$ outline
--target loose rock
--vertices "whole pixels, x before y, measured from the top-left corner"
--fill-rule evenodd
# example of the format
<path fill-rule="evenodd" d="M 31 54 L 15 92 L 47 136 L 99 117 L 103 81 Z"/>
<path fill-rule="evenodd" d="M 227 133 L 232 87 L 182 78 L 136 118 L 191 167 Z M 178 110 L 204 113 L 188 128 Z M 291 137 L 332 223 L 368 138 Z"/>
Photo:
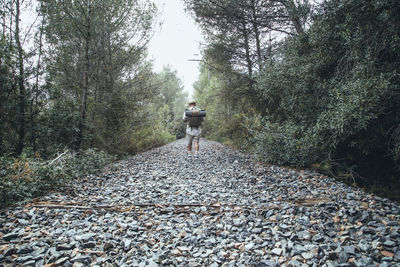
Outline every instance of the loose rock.
<path fill-rule="evenodd" d="M 202 139 L 200 159 L 188 158 L 185 153 L 185 140 L 179 140 L 162 147 L 156 148 L 119 162 L 105 169 L 101 175 L 84 177 L 71 183 L 71 195 L 65 192 L 52 192 L 25 206 L 11 207 L 0 212 L 0 266 L 41 266 L 54 264 L 62 266 L 157 266 L 162 265 L 183 266 L 400 266 L 400 209 L 398 204 L 347 186 L 321 174 L 305 170 L 294 170 L 260 164 L 252 156 L 211 141 Z"/>

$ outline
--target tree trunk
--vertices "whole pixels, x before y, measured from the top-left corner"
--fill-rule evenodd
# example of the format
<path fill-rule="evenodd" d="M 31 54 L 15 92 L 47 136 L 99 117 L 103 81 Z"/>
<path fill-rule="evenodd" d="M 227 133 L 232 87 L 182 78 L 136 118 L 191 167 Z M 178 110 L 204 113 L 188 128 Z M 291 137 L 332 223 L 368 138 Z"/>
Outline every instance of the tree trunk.
<path fill-rule="evenodd" d="M 250 56 L 250 48 L 248 34 L 247 29 L 245 23 L 245 21 L 242 21 L 242 25 L 243 29 L 242 29 L 244 40 L 245 49 L 246 61 L 248 70 L 248 74 L 251 79 L 252 77 L 252 64 Z"/>
<path fill-rule="evenodd" d="M 301 25 L 300 19 L 297 13 L 297 8 L 293 0 L 281 0 L 282 5 L 286 8 L 288 14 L 290 19 L 294 26 L 297 33 L 298 34 L 300 34 L 304 32 L 304 31 Z"/>
<path fill-rule="evenodd" d="M 90 26 L 91 22 L 90 6 L 90 0 L 88 0 L 87 24 L 86 26 L 87 28 L 85 39 L 84 63 L 83 80 L 82 88 L 83 90 L 81 99 L 80 110 L 80 119 L 78 127 L 78 134 L 76 142 L 76 148 L 78 151 L 81 147 L 84 135 L 84 131 L 86 119 L 87 105 L 87 100 L 89 89 L 89 73 L 90 63 L 89 50 L 90 46 L 91 30 Z"/>
<path fill-rule="evenodd" d="M 292 23 L 294 24 L 297 34 L 299 34 L 303 33 L 303 29 L 300 23 L 298 18 L 292 18 Z"/>
<path fill-rule="evenodd" d="M 34 97 L 32 98 L 31 105 L 31 119 L 30 117 L 31 123 L 31 143 L 33 151 L 36 152 L 37 148 L 36 147 L 36 138 L 37 138 L 35 129 L 36 125 L 35 119 L 38 114 L 38 108 L 39 84 L 39 80 L 41 64 L 42 51 L 43 43 L 42 41 L 44 28 L 44 17 L 43 15 L 40 28 L 39 37 L 38 58 L 36 68 L 36 73 L 34 90 Z"/>
<path fill-rule="evenodd" d="M 255 36 L 256 46 L 257 58 L 259 69 L 261 69 L 262 65 L 262 57 L 260 41 L 260 34 L 257 23 L 257 15 L 256 4 L 255 0 L 252 0 L 251 2 L 252 14 L 252 24 Z"/>
<path fill-rule="evenodd" d="M 22 45 L 20 41 L 20 31 L 19 27 L 20 13 L 20 0 L 16 0 L 15 30 L 15 39 L 17 47 L 18 55 L 18 65 L 19 73 L 18 78 L 19 100 L 19 106 L 18 121 L 19 127 L 18 131 L 19 139 L 16 150 L 16 152 L 18 155 L 22 153 L 24 147 L 25 127 L 25 92 L 24 75 L 24 71 L 23 52 Z"/>
<path fill-rule="evenodd" d="M 14 7 L 12 3 L 10 6 L 11 7 L 10 10 L 10 19 L 9 34 L 10 38 L 9 39 L 9 47 L 11 52 L 13 47 L 12 41 L 12 38 L 11 38 L 13 35 L 12 31 L 13 25 L 13 16 L 14 12 L 13 7 Z M 5 23 L 4 25 L 6 25 Z"/>

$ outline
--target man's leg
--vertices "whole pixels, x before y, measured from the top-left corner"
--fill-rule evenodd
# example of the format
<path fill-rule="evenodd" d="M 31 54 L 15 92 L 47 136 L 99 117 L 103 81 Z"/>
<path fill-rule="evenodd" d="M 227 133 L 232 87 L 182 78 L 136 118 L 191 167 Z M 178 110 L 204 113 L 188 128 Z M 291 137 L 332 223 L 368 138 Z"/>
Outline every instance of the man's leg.
<path fill-rule="evenodd" d="M 193 136 L 192 136 L 188 134 L 186 135 L 187 147 L 187 152 L 190 156 L 191 153 L 192 147 Z"/>
<path fill-rule="evenodd" d="M 194 145 L 195 157 L 199 156 L 198 155 L 199 149 L 199 141 L 200 137 L 199 136 L 195 136 L 194 139 Z"/>

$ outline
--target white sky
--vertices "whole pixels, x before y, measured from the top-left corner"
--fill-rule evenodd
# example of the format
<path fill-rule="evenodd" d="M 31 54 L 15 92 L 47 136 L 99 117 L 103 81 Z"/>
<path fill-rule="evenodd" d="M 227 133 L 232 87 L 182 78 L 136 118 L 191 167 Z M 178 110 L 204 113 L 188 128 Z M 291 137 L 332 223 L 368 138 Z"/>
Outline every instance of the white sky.
<path fill-rule="evenodd" d="M 154 69 L 157 73 L 162 70 L 163 66 L 169 65 L 178 72 L 178 76 L 182 80 L 185 90 L 190 96 L 193 92 L 193 83 L 198 80 L 199 72 L 199 61 L 187 61 L 190 59 L 200 59 L 200 44 L 203 40 L 200 29 L 195 23 L 193 19 L 184 10 L 184 3 L 180 0 L 154 0 L 159 9 L 160 13 L 159 21 L 162 22 L 162 27 L 158 29 L 150 42 L 149 49 L 149 58 L 153 60 L 154 64 Z"/>

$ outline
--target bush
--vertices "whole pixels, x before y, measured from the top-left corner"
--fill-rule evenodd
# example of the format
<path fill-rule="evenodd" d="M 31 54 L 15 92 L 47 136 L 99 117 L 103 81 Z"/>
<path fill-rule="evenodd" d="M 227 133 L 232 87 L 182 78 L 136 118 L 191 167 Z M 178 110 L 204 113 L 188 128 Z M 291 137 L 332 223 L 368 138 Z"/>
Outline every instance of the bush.
<path fill-rule="evenodd" d="M 323 148 L 319 143 L 317 137 L 312 135 L 309 130 L 302 126 L 287 122 L 283 124 L 272 123 L 267 120 L 264 123 L 263 129 L 255 134 L 253 138 L 253 142 L 255 147 L 255 151 L 262 160 L 271 163 L 282 165 L 289 165 L 298 167 L 307 165 L 321 158 L 323 154 Z"/>
<path fill-rule="evenodd" d="M 44 160 L 39 157 L 29 158 L 24 155 L 17 158 L 6 156 L 0 157 L 0 209 L 18 201 L 39 196 L 51 190 L 59 190 L 67 186 L 72 179 L 99 172 L 106 164 L 114 160 L 114 157 L 103 152 L 91 148 L 80 153 L 72 153 L 68 151 L 60 154 L 52 160 Z"/>
<path fill-rule="evenodd" d="M 164 128 L 159 124 L 157 125 L 143 125 L 143 127 L 136 131 L 132 134 L 131 139 L 130 145 L 127 150 L 129 154 L 134 154 L 156 147 L 166 144 L 175 140 L 176 138 Z"/>

